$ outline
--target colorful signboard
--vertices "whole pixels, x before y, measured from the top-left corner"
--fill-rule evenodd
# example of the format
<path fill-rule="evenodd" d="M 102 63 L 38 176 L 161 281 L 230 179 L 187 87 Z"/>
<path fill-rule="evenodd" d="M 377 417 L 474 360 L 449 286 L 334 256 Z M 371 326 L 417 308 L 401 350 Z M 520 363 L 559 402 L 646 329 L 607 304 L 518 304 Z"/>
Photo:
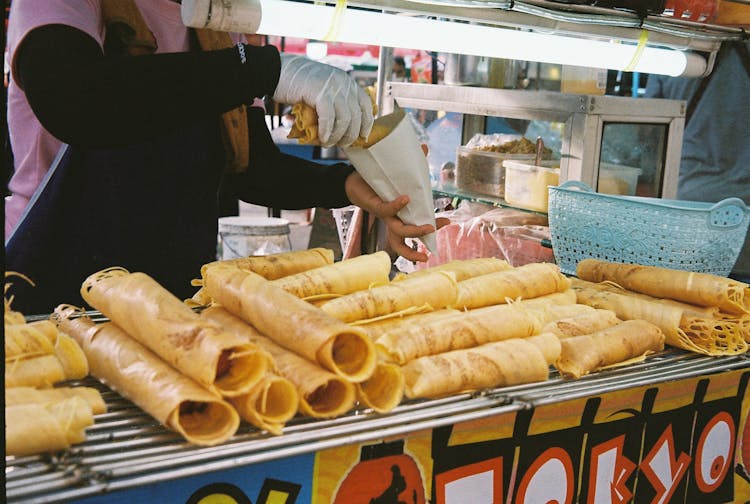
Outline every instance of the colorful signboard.
<path fill-rule="evenodd" d="M 634 388 L 559 403 L 529 404 L 528 408 L 363 444 L 351 444 L 304 455 L 155 484 L 84 500 L 88 502 L 146 502 L 183 502 L 193 504 L 428 504 L 516 504 L 546 502 L 594 504 L 605 503 L 722 503 L 750 501 L 750 428 L 748 420 L 750 370 L 738 370 Z"/>

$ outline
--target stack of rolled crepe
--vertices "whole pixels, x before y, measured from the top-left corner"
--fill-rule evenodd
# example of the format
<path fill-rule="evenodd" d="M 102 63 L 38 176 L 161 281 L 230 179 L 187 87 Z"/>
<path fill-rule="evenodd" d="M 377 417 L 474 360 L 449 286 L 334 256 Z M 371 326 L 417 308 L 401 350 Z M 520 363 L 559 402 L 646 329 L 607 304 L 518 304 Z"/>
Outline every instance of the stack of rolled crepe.
<path fill-rule="evenodd" d="M 587 259 L 580 262 L 577 269 L 578 278 L 573 284 L 579 302 L 614 311 L 620 319 L 642 319 L 650 321 L 661 328 L 669 345 L 707 355 L 729 355 L 747 352 L 750 336 L 750 290 L 747 284 L 719 276 L 658 267 L 606 262 L 592 259 Z"/>
<path fill-rule="evenodd" d="M 112 322 L 96 324 L 79 309 L 61 304 L 55 311 L 54 318 L 63 330 L 74 337 L 81 345 L 90 363 L 92 375 L 137 405 L 166 427 L 180 434 L 189 442 L 200 445 L 215 445 L 224 442 L 236 432 L 240 421 L 237 411 L 215 393 L 175 369 Z"/>
<path fill-rule="evenodd" d="M 220 305 L 209 308 L 201 314 L 227 330 L 244 337 L 266 350 L 274 359 L 278 373 L 295 384 L 300 398 L 299 409 L 301 413 L 316 418 L 331 418 L 342 414 L 351 409 L 357 400 L 377 411 L 389 411 L 400 402 L 403 389 L 403 378 L 398 367 L 377 361 L 372 343 L 362 330 L 336 319 L 284 289 L 274 281 L 268 281 L 255 274 L 225 268 L 211 270 L 206 278 L 205 288 Z M 326 268 L 331 274 L 304 276 L 302 285 L 314 286 L 321 278 L 337 278 L 341 270 L 334 268 Z M 350 265 L 369 264 L 370 259 L 383 264 L 382 256 L 374 255 L 361 261 L 349 260 L 342 267 L 345 271 Z M 358 266 L 353 271 L 362 271 Z"/>
<path fill-rule="evenodd" d="M 167 363 L 215 394 L 226 397 L 234 397 L 249 392 L 260 380 L 268 368 L 270 362 L 267 354 L 255 346 L 202 319 L 190 308 L 148 275 L 139 272 L 131 273 L 122 268 L 109 268 L 91 275 L 82 283 L 81 294 L 84 300 L 105 315 L 128 335 L 156 354 Z"/>

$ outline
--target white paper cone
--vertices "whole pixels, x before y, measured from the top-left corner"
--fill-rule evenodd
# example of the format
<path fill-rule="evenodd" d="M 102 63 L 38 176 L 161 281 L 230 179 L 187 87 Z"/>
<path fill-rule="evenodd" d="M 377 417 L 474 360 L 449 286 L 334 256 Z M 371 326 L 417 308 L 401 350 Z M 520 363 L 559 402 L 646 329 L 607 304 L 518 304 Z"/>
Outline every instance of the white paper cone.
<path fill-rule="evenodd" d="M 354 147 L 350 146 L 343 149 L 345 153 L 357 171 L 381 198 L 386 201 L 391 201 L 404 194 L 409 195 L 410 201 L 397 215 L 406 224 L 418 225 L 429 224 L 436 226 L 433 196 L 431 187 L 428 163 L 410 120 L 402 110 L 376 119 L 376 124 L 387 126 L 390 131 L 388 135 L 369 148 Z M 419 238 L 432 254 L 437 252 L 435 232 Z"/>

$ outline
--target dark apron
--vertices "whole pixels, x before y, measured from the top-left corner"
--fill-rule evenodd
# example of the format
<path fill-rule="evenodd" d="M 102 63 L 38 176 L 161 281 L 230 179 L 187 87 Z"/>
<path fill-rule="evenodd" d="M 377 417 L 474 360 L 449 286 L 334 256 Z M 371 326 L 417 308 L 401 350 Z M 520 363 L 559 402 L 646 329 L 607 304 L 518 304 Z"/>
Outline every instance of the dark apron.
<path fill-rule="evenodd" d="M 187 127 L 158 139 L 123 148 L 107 150 L 88 150 L 69 147 L 43 191 L 6 244 L 6 270 L 23 273 L 36 283 L 35 288 L 18 278 L 7 279 L 13 284 L 8 294 L 14 296 L 13 308 L 27 315 L 51 313 L 58 304 L 65 303 L 86 307 L 80 296 L 80 286 L 88 275 L 114 265 L 149 274 L 181 299 L 189 297 L 196 291 L 189 280 L 200 277 L 200 266 L 216 258 L 217 194 L 224 158 L 217 120 L 207 123 Z"/>

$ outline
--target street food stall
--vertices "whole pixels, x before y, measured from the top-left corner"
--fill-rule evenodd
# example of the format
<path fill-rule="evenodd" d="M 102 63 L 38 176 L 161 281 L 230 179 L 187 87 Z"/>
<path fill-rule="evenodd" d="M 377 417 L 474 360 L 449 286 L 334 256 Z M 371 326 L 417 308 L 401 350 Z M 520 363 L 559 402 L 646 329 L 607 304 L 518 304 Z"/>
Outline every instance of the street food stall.
<path fill-rule="evenodd" d="M 179 300 L 146 275 L 114 267 L 81 280 L 86 309 L 61 304 L 52 314 L 18 314 L 6 292 L 6 502 L 340 503 L 743 502 L 750 500 L 750 286 L 726 278 L 750 223 L 750 210 L 738 198 L 690 208 L 674 204 L 685 110 L 678 101 L 472 86 L 390 82 L 386 74 L 392 52 L 382 42 L 376 102 L 383 116 L 409 109 L 463 113 L 461 143 L 486 133 L 487 117 L 559 123 L 563 127 L 556 159 L 557 180 L 542 208 L 515 206 L 501 196 L 444 185 L 429 187 L 433 196 L 483 204 L 549 220 L 551 253 L 539 262 L 482 256 L 396 273 L 383 250 L 335 262 L 330 250 L 313 249 L 254 257 L 218 260 L 203 267 L 192 300 Z M 404 18 L 438 18 L 475 28 L 501 27 L 635 41 L 628 50 L 666 47 L 685 54 L 684 74 L 706 74 L 722 41 L 744 37 L 742 28 L 674 17 L 677 11 L 621 10 L 591 2 L 392 0 L 381 2 L 329 2 L 327 15 L 349 9 Z M 714 245 L 716 268 L 700 261 L 642 266 L 639 259 L 650 254 L 672 260 L 666 240 L 659 251 L 639 250 L 652 239 L 637 239 L 634 252 L 617 239 L 618 228 L 595 205 L 634 203 L 645 205 L 650 221 L 638 220 L 640 208 L 628 209 L 628 224 L 645 229 L 665 213 L 685 213 L 707 222 Z M 622 192 L 605 190 L 605 179 L 615 170 L 602 153 L 624 124 L 658 130 L 653 164 L 636 168 L 651 173 Z M 44 358 L 58 372 L 37 387 L 23 370 L 30 359 Z M 214 19 L 226 30 L 244 15 L 225 2 L 211 2 Z M 609 323 L 563 335 L 583 315 L 609 317 Z M 60 402 L 37 398 L 54 389 L 88 391 Z M 564 205 L 567 196 L 590 198 L 576 208 Z M 9 387 L 30 387 L 10 404 Z M 521 159 L 541 168 L 539 143 L 535 160 Z M 636 66 L 631 53 L 622 70 Z M 320 2 L 296 2 L 301 9 Z M 44 449 L 47 437 L 59 445 Z M 681 231 L 692 221 L 673 224 Z"/>

